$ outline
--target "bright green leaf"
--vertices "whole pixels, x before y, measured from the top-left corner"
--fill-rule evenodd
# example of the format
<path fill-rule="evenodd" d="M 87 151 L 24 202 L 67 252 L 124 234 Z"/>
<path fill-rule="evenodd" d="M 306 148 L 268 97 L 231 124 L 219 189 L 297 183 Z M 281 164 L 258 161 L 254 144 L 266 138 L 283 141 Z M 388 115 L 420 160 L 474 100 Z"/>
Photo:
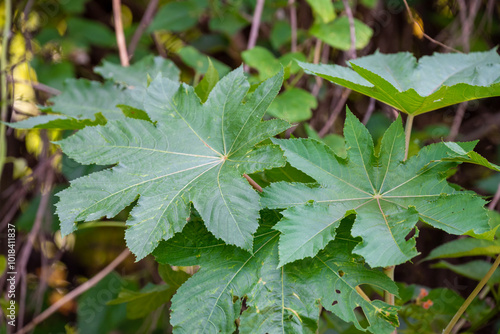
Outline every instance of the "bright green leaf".
<path fill-rule="evenodd" d="M 282 20 L 275 22 L 271 30 L 270 37 L 270 42 L 274 49 L 278 49 L 284 45 L 286 43 L 290 42 L 291 38 L 291 28 L 290 24 L 286 21 L 280 21 Z"/>
<path fill-rule="evenodd" d="M 336 16 L 335 12 L 334 11 L 333 5 L 331 0 L 307 0 L 307 1 L 312 8 L 315 15 L 321 19 L 324 23 L 328 23 L 334 20 Z"/>
<path fill-rule="evenodd" d="M 409 53 L 383 54 L 376 52 L 375 54 L 350 61 L 351 68 L 337 65 L 319 65 L 300 63 L 299 65 L 308 72 L 322 77 L 337 84 L 372 97 L 408 114 L 416 115 L 465 101 L 500 95 L 500 57 L 495 49 L 485 52 L 476 52 L 468 54 L 442 54 L 436 53 L 432 56 L 423 56 L 418 63 L 414 56 Z"/>
<path fill-rule="evenodd" d="M 349 234 L 349 225 L 338 229 L 342 239 L 336 240 L 314 258 L 277 268 L 279 232 L 270 229 L 279 216 L 272 212 L 263 212 L 263 221 L 255 237 L 253 255 L 225 244 L 208 233 L 200 222 L 194 222 L 187 225 L 183 232 L 167 242 L 161 243 L 154 253 L 158 262 L 176 265 L 201 265 L 201 269 L 180 288 L 172 300 L 172 313 L 171 320 L 175 333 L 232 333 L 235 329 L 235 320 L 240 318 L 239 333 L 315 333 L 320 309 L 320 304 L 346 321 L 352 321 L 357 328 L 362 329 L 353 309 L 360 305 L 370 324 L 368 329 L 374 333 L 391 333 L 397 323 L 396 308 L 377 300 L 370 302 L 366 300 L 357 292 L 356 287 L 361 284 L 372 284 L 396 294 L 397 288 L 381 271 L 370 269 L 364 265 L 361 258 L 350 253 L 357 242 Z M 247 308 L 240 317 L 242 300 L 245 295 Z"/>
<path fill-rule="evenodd" d="M 195 48 L 191 46 L 186 46 L 181 49 L 178 54 L 181 59 L 189 66 L 193 68 L 196 72 L 201 74 L 205 74 L 209 68 L 209 64 L 208 57 L 199 51 Z M 230 67 L 219 61 L 211 57 L 210 60 L 221 77 L 225 76 L 231 70 Z"/>
<path fill-rule="evenodd" d="M 420 151 L 419 155 L 403 162 L 405 146 L 404 133 L 400 118 L 389 127 L 381 142 L 380 155 L 376 155 L 370 133 L 349 110 L 343 131 L 347 147 L 347 160 L 336 157 L 327 146 L 312 139 L 272 140 L 284 150 L 288 163 L 314 178 L 319 184 L 276 183 L 265 189 L 261 200 L 263 206 L 268 208 L 289 208 L 283 212 L 284 219 L 275 227 L 283 233 L 280 238 L 280 265 L 313 256 L 335 238 L 336 232 L 342 218 L 351 213 L 356 213 L 356 220 L 352 229 L 353 236 L 362 238 L 362 242 L 355 247 L 354 253 L 363 256 L 372 267 L 395 265 L 409 260 L 418 254 L 415 247 L 415 237 L 418 234 L 415 225 L 419 219 L 433 226 L 453 234 L 463 234 L 473 230 L 477 234 L 489 231 L 487 211 L 484 208 L 485 201 L 469 192 L 458 191 L 448 185 L 443 173 L 456 163 L 437 161 L 448 154 L 450 149 L 442 143 L 430 145 Z M 465 149 L 472 150 L 474 143 L 460 144 Z M 414 230 L 416 235 L 412 237 L 408 235 Z"/>
<path fill-rule="evenodd" d="M 325 43 L 335 48 L 346 51 L 350 49 L 351 45 L 350 30 L 349 22 L 347 17 L 343 16 L 336 19 L 332 22 L 328 23 L 317 23 L 312 26 L 308 32 Z M 370 40 L 373 34 L 373 30 L 362 22 L 356 19 L 354 19 L 356 41 L 355 45 L 356 49 L 364 48 Z"/>
<path fill-rule="evenodd" d="M 209 67 L 200 83 L 196 86 L 195 91 L 198 96 L 203 103 L 207 100 L 210 93 L 215 86 L 219 80 L 219 75 L 209 58 Z"/>
<path fill-rule="evenodd" d="M 256 69 L 259 73 L 259 80 L 264 80 L 276 74 L 280 70 L 281 66 L 279 61 L 268 49 L 259 46 L 255 46 L 254 48 L 242 52 L 242 57 L 245 63 L 249 66 Z"/>
<path fill-rule="evenodd" d="M 75 230 L 77 221 L 90 221 L 104 216 L 112 217 L 139 197 L 137 204 L 131 211 L 125 236 L 129 249 L 140 259 L 152 252 L 160 240 L 166 240 L 182 230 L 187 221 L 191 201 L 201 215 L 208 229 L 216 236 L 231 244 L 247 249 L 252 247 L 252 234 L 256 231 L 259 207 L 257 194 L 243 177 L 242 173 L 250 173 L 284 165 L 283 155 L 279 147 L 272 145 L 253 147 L 258 143 L 287 129 L 290 125 L 282 120 L 261 121 L 262 116 L 280 89 L 282 81 L 282 72 L 261 84 L 243 105 L 242 103 L 250 87 L 240 67 L 219 81 L 211 93 L 206 103 L 202 104 L 191 86 L 158 77 L 148 87 L 144 108 L 155 125 L 149 122 L 128 118 L 116 121 L 109 121 L 106 126 L 88 127 L 59 143 L 69 157 L 83 164 L 118 165 L 113 168 L 74 180 L 69 188 L 58 194 L 60 199 L 56 209 L 61 220 L 61 230 L 65 235 Z"/>
<path fill-rule="evenodd" d="M 156 14 L 148 29 L 149 33 L 158 30 L 164 30 L 176 32 L 180 32 L 188 29 L 196 25 L 201 14 L 207 5 L 207 1 L 174 1 L 166 4 L 161 7 Z"/>
<path fill-rule="evenodd" d="M 291 88 L 281 94 L 276 98 L 268 109 L 267 114 L 279 118 L 283 119 L 291 123 L 295 123 L 307 120 L 312 117 L 312 109 L 317 108 L 317 101 L 315 97 L 307 91 L 297 88 Z"/>

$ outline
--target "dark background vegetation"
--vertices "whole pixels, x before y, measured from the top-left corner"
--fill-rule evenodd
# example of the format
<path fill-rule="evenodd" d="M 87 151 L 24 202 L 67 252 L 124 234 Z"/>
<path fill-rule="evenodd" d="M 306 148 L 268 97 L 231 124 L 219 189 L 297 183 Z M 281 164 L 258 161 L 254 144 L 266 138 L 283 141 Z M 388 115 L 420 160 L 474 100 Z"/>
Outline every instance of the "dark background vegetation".
<path fill-rule="evenodd" d="M 19 317 L 25 325 L 61 297 L 97 273 L 124 250 L 123 228 L 114 226 L 88 228 L 77 232 L 63 242 L 60 237 L 57 218 L 54 214 L 55 193 L 68 185 L 68 181 L 96 167 L 84 167 L 65 159 L 50 141 L 69 134 L 58 131 L 16 131 L 7 128 L 6 138 L 9 157 L 1 177 L 0 208 L 0 239 L 3 253 L 7 222 L 16 224 L 18 259 L 20 281 L 18 287 L 21 299 Z M 307 32 L 316 17 L 307 1 L 266 0 L 256 43 L 278 57 L 291 51 L 290 25 L 280 34 L 276 26 L 285 22 L 293 26 L 290 7 L 296 8 L 297 49 L 312 63 L 317 53 L 320 62 L 345 65 L 346 60 L 380 51 L 386 53 L 408 51 L 419 57 L 437 52 L 450 52 L 451 47 L 464 52 L 489 50 L 500 43 L 500 2 L 493 0 L 415 0 L 409 2 L 414 19 L 422 25 L 426 34 L 447 47 L 422 36 L 418 26 L 410 17 L 402 0 L 349 0 L 353 16 L 372 28 L 373 34 L 366 46 L 356 52 L 330 47 Z M 92 69 L 105 59 L 119 64 L 111 1 L 65 0 L 14 1 L 9 77 L 18 93 L 11 94 L 7 121 L 15 121 L 40 112 L 36 106 L 46 104 L 48 98 L 64 88 L 63 81 L 68 78 L 102 79 Z M 172 59 L 182 71 L 182 80 L 191 84 L 199 80 L 207 67 L 199 61 L 207 55 L 232 69 L 243 63 L 242 54 L 248 47 L 255 1 L 247 0 L 192 0 L 190 10 L 175 12 L 162 10 L 170 1 L 159 1 L 157 15 L 141 36 L 131 58 L 132 63 L 151 53 Z M 37 328 L 36 333 L 100 333 L 169 332 L 167 306 L 139 320 L 125 320 L 125 305 L 106 306 L 105 302 L 115 297 L 120 289 L 110 289 L 114 281 L 135 291 L 149 282 L 162 283 L 154 260 L 150 257 L 136 263 L 131 255 L 99 284 L 110 292 L 109 296 L 98 295 L 100 289 L 92 289 L 67 304 Z M 493 162 L 500 163 L 500 98 L 491 98 L 449 107 L 418 117 L 415 122 L 412 146 L 414 151 L 426 144 L 447 139 L 466 141 L 479 139 L 478 152 Z M 433 288 L 442 287 L 452 289 L 465 298 L 478 283 L 448 270 L 431 268 L 432 262 L 418 262 L 434 248 L 457 237 L 422 225 L 416 246 L 422 253 L 414 262 L 398 266 L 395 275 L 397 281 Z M 304 122 L 319 132 L 342 134 L 344 112 L 342 96 L 346 96 L 343 88 L 296 72 L 296 86 L 317 95 L 318 104 L 309 120 L 297 124 L 292 135 L 305 136 Z M 396 116 L 396 112 L 386 105 L 371 102 L 367 97 L 351 93 L 346 104 L 365 122 L 376 138 Z M 449 181 L 490 198 L 496 193 L 500 178 L 484 168 L 473 165 L 462 165 Z M 148 6 L 148 1 L 122 0 L 122 13 L 128 47 Z M 498 331 L 496 316 L 486 322 L 476 332 L 490 333 Z M 198 50 L 197 58 L 191 60 L 180 51 L 189 45 Z M 342 0 L 333 1 L 337 16 L 346 15 Z M 123 212 L 112 221 L 124 222 L 128 212 Z M 464 263 L 471 258 L 450 259 L 455 264 Z M 5 289 L 5 275 L 0 280 L 0 287 Z M 249 72 L 255 77 L 259 71 L 252 67 Z M 3 318 L 0 333 L 7 332 Z M 4 16 L 3 4 L 0 4 L 0 18 Z M 40 197 L 40 192 L 49 192 L 50 196 Z M 328 119 L 335 121 L 325 128 Z"/>

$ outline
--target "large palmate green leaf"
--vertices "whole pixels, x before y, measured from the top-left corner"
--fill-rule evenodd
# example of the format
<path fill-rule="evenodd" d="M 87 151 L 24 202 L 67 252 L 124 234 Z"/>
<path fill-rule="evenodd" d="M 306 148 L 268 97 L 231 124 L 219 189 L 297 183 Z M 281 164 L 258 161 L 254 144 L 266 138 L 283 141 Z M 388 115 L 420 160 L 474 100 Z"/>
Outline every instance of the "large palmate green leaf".
<path fill-rule="evenodd" d="M 283 152 L 275 145 L 253 147 L 258 143 L 287 129 L 290 125 L 282 120 L 260 121 L 263 115 L 281 87 L 283 72 L 262 83 L 248 99 L 242 104 L 250 86 L 245 77 L 241 67 L 227 75 L 214 87 L 205 103 L 201 103 L 193 87 L 160 77 L 156 78 L 147 89 L 144 109 L 155 124 L 146 121 L 128 118 L 109 122 L 104 126 L 88 127 L 60 142 L 63 152 L 79 163 L 108 165 L 117 164 L 114 168 L 86 176 L 73 181 L 70 188 L 59 193 L 60 201 L 57 205 L 63 235 L 76 230 L 76 221 L 90 221 L 104 216 L 112 217 L 138 198 L 127 223 L 130 227 L 125 231 L 128 248 L 140 259 L 149 254 L 162 239 L 169 239 L 183 228 L 189 215 L 190 201 L 194 204 L 211 232 L 228 243 L 252 250 L 252 235 L 258 227 L 259 196 L 241 175 L 284 165 Z"/>
<path fill-rule="evenodd" d="M 189 223 L 181 234 L 166 242 L 162 242 L 154 253 L 158 262 L 176 265 L 201 265 L 201 270 L 181 286 L 172 300 L 171 322 L 174 327 L 174 333 L 234 333 L 236 320 L 240 317 L 239 332 L 252 334 L 279 333 L 316 333 L 320 305 L 347 321 L 354 323 L 357 328 L 362 329 L 354 309 L 361 307 L 370 324 L 367 329 L 375 333 L 390 333 L 397 324 L 397 307 L 392 307 L 378 300 L 372 301 L 365 300 L 355 288 L 361 284 L 371 284 L 395 293 L 398 289 L 381 271 L 367 268 L 361 258 L 350 253 L 358 241 L 349 235 L 351 221 L 347 220 L 339 230 L 339 238 L 312 259 L 304 260 L 278 268 L 278 248 L 279 232 L 270 228 L 280 218 L 275 212 L 263 212 L 263 221 L 255 236 L 253 255 L 233 246 L 228 246 L 208 233 L 201 223 L 194 221 Z M 240 316 L 243 297 L 246 297 L 246 309 Z"/>
<path fill-rule="evenodd" d="M 334 48 L 346 51 L 350 49 L 351 45 L 350 28 L 348 17 L 344 16 L 338 18 L 331 22 L 327 23 L 321 22 L 317 22 L 309 29 L 309 33 Z M 354 19 L 355 34 L 356 38 L 355 45 L 355 49 L 360 49 L 366 46 L 369 42 L 373 34 L 373 30 L 368 26 L 358 19 Z"/>
<path fill-rule="evenodd" d="M 319 184 L 276 183 L 265 189 L 261 203 L 266 208 L 288 208 L 283 214 L 284 218 L 274 227 L 283 233 L 280 238 L 280 265 L 315 255 L 335 238 L 337 227 L 345 216 L 356 213 L 356 220 L 352 229 L 353 236 L 362 238 L 362 242 L 355 247 L 354 253 L 362 255 L 372 267 L 400 264 L 416 256 L 415 237 L 410 234 L 413 230 L 418 234 L 415 225 L 419 219 L 435 227 L 452 234 L 479 233 L 489 231 L 488 218 L 484 200 L 469 192 L 458 191 L 447 184 L 445 172 L 457 163 L 439 161 L 451 151 L 444 143 L 430 145 L 422 149 L 419 154 L 404 162 L 405 139 L 401 119 L 393 123 L 384 134 L 379 152 L 375 152 L 372 138 L 368 131 L 353 114 L 348 111 L 344 129 L 347 151 L 347 159 L 338 158 L 325 144 L 310 139 L 272 140 L 281 146 L 290 164 L 315 179 Z M 463 150 L 470 151 L 476 143 L 460 143 Z"/>
<path fill-rule="evenodd" d="M 411 53 L 384 54 L 377 52 L 375 54 L 350 61 L 350 68 L 337 65 L 317 65 L 300 62 L 300 66 L 310 73 L 320 76 L 335 83 L 374 98 L 408 114 L 416 115 L 465 101 L 500 95 L 500 58 L 495 48 L 487 52 L 478 52 L 467 54 L 442 54 L 436 53 L 431 56 L 424 56 L 418 62 Z"/>
<path fill-rule="evenodd" d="M 105 124 L 107 120 L 123 119 L 127 113 L 117 106 L 122 105 L 131 106 L 135 109 L 142 109 L 148 80 L 148 76 L 152 78 L 159 76 L 175 80 L 179 79 L 179 71 L 171 61 L 158 57 L 148 56 L 127 68 L 107 62 L 100 67 L 96 67 L 96 72 L 100 74 L 105 78 L 113 80 L 117 83 L 124 85 L 124 87 L 120 87 L 109 81 L 102 83 L 82 79 L 76 80 L 70 79 L 65 82 L 65 86 L 61 94 L 50 99 L 51 105 L 40 109 L 51 114 L 30 118 L 26 120 L 14 123 L 8 125 L 15 128 L 48 128 L 71 129 L 80 129 L 90 125 Z"/>

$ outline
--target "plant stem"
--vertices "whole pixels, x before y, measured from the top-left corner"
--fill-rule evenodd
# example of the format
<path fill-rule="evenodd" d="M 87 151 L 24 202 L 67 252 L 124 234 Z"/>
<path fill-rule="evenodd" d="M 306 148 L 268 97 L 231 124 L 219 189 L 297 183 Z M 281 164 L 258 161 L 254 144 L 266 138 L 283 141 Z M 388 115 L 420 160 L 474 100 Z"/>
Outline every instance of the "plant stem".
<path fill-rule="evenodd" d="M 10 30 L 12 22 L 12 0 L 5 0 L 5 19 L 3 33 L 2 43 L 0 76 L 1 94 L 1 107 L 0 120 L 3 122 L 7 122 L 8 102 L 7 71 L 8 69 L 8 51 Z M 6 132 L 6 125 L 0 122 L 0 180 L 1 178 L 7 152 L 7 145 L 5 136 Z"/>
<path fill-rule="evenodd" d="M 119 51 L 120 60 L 122 66 L 127 67 L 129 66 L 129 58 L 127 53 L 126 42 L 124 34 L 122 21 L 121 14 L 121 0 L 113 0 L 112 5 L 113 3 L 113 10 L 115 29 L 116 38 Z"/>
<path fill-rule="evenodd" d="M 405 129 L 405 153 L 404 160 L 406 161 L 408 158 L 409 147 L 411 136 L 411 132 L 413 124 L 414 115 L 408 115 L 406 122 Z"/>
<path fill-rule="evenodd" d="M 29 332 L 33 330 L 35 326 L 43 321 L 58 310 L 62 306 L 69 301 L 75 298 L 80 295 L 94 286 L 102 279 L 106 276 L 112 271 L 130 255 L 130 251 L 126 248 L 122 253 L 107 266 L 103 269 L 97 274 L 93 277 L 70 292 L 53 304 L 47 309 L 35 318 L 27 325 L 23 328 L 18 331 L 17 334 L 24 334 Z"/>
<path fill-rule="evenodd" d="M 245 173 L 243 175 L 247 180 L 253 188 L 259 192 L 263 192 L 263 190 L 261 186 L 257 184 L 254 180 Z"/>
<path fill-rule="evenodd" d="M 395 299 L 394 300 L 394 295 L 390 293 L 387 291 L 385 291 L 384 294 L 384 301 L 390 305 L 394 305 Z M 384 268 L 384 272 L 390 279 L 394 281 L 394 276 L 395 266 L 391 266 Z"/>
<path fill-rule="evenodd" d="M 450 334 L 453 328 L 467 308 L 478 294 L 481 290 L 486 284 L 497 268 L 500 264 L 500 255 L 498 255 L 495 261 L 489 270 L 469 296 L 464 302 L 451 320 L 447 327 L 444 329 L 443 334 Z"/>

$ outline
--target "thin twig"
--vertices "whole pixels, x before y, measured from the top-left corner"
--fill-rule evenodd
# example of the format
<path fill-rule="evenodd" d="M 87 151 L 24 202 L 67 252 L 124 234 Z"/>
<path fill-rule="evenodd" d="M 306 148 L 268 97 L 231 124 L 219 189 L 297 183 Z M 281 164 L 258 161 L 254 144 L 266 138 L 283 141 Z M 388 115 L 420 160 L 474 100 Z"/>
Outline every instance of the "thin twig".
<path fill-rule="evenodd" d="M 16 79 L 11 76 L 8 76 L 8 81 L 12 83 L 17 83 L 22 84 L 31 85 L 31 87 L 35 89 L 46 93 L 52 95 L 57 95 L 61 94 L 61 90 L 60 92 L 59 90 L 41 83 L 33 82 L 35 81 L 22 80 Z"/>
<path fill-rule="evenodd" d="M 28 0 L 25 7 L 23 12 L 24 16 L 24 20 L 27 21 L 28 19 L 29 13 L 31 12 L 32 6 L 33 6 L 35 1 L 33 0 Z"/>
<path fill-rule="evenodd" d="M 447 326 L 443 331 L 443 334 L 450 334 L 453 328 L 467 308 L 479 293 L 489 280 L 500 264 L 500 255 L 498 255 L 495 261 L 490 268 L 486 274 L 481 280 L 470 295 L 468 297 L 461 306 Z"/>
<path fill-rule="evenodd" d="M 266 0 L 257 0 L 257 1 L 254 13 L 252 20 L 250 35 L 248 40 L 247 49 L 251 49 L 256 45 L 256 41 L 257 41 L 261 18 L 265 1 Z"/>
<path fill-rule="evenodd" d="M 354 17 L 351 9 L 349 5 L 349 1 L 347 0 L 342 0 L 346 14 L 348 18 L 349 23 L 350 35 L 350 47 L 349 54 L 348 58 L 353 59 L 357 58 L 356 57 L 356 43 L 355 26 Z"/>
<path fill-rule="evenodd" d="M 336 119 L 340 113 L 346 102 L 351 92 L 350 88 L 345 90 L 344 90 L 340 98 L 337 102 L 331 114 L 323 127 L 318 133 L 319 137 L 324 137 L 328 132 L 330 129 L 334 124 Z M 333 105 L 333 100 L 332 103 Z"/>
<path fill-rule="evenodd" d="M 262 187 L 255 182 L 252 178 L 245 173 L 243 175 L 247 180 L 252 187 L 259 192 L 263 192 L 263 191 Z"/>
<path fill-rule="evenodd" d="M 491 202 L 489 203 L 488 208 L 491 210 L 495 210 L 496 207 L 500 200 L 500 182 L 497 189 L 497 190 Z"/>
<path fill-rule="evenodd" d="M 430 41 L 444 48 L 455 52 L 462 53 L 462 52 L 458 50 L 448 46 L 436 40 L 425 33 L 423 28 L 419 22 L 415 20 L 415 19 L 407 2 L 407 0 L 403 0 L 404 3 L 408 14 L 410 18 L 413 23 L 418 25 L 422 32 L 424 37 Z"/>
<path fill-rule="evenodd" d="M 153 32 L 152 34 L 151 32 L 151 37 L 153 40 L 156 48 L 161 57 L 166 58 L 167 58 L 168 54 L 164 47 L 163 46 L 158 39 L 155 32 Z"/>
<path fill-rule="evenodd" d="M 315 44 L 313 62 L 314 64 L 318 64 L 320 60 L 321 54 L 321 49 L 323 44 L 321 40 L 320 39 L 316 39 L 316 43 Z M 318 76 L 315 76 L 315 84 L 312 89 L 311 94 L 316 97 L 318 96 L 321 87 L 323 82 L 322 78 Z"/>
<path fill-rule="evenodd" d="M 129 59 L 131 59 L 140 40 L 144 32 L 151 22 L 157 8 L 159 0 L 151 0 L 148 5 L 140 22 L 130 41 L 128 48 L 128 55 Z"/>
<path fill-rule="evenodd" d="M 265 1 L 266 0 L 257 0 L 257 1 L 254 13 L 252 20 L 252 23 L 249 37 L 247 45 L 247 50 L 249 50 L 253 48 L 256 44 L 256 43 L 258 36 L 261 18 Z M 244 67 L 246 73 L 249 69 L 248 65 L 245 64 Z"/>
<path fill-rule="evenodd" d="M 362 122 L 365 126 L 366 125 L 371 117 L 372 114 L 375 109 L 375 104 L 376 100 L 374 98 L 370 98 L 369 104 L 366 112 L 363 118 Z"/>
<path fill-rule="evenodd" d="M 462 45 L 464 49 L 465 52 L 469 52 L 470 48 L 470 43 L 469 39 L 471 31 L 471 27 L 469 25 L 469 21 L 467 18 L 467 7 L 465 1 L 466 0 L 457 0 L 459 7 L 459 16 L 461 24 L 462 32 L 461 38 L 462 40 Z"/>
<path fill-rule="evenodd" d="M 103 269 L 97 274 L 89 280 L 82 284 L 72 291 L 65 295 L 59 300 L 35 318 L 27 325 L 23 328 L 19 330 L 16 334 L 24 334 L 34 329 L 36 325 L 37 325 L 46 319 L 51 315 L 56 312 L 59 308 L 69 301 L 77 297 L 94 286 L 105 277 L 112 271 L 130 255 L 130 251 L 126 249 L 107 266 Z"/>
<path fill-rule="evenodd" d="M 457 136 L 464 117 L 467 105 L 467 102 L 463 102 L 458 105 L 456 113 L 454 117 L 450 132 L 447 138 L 448 141 L 453 141 L 455 140 Z"/>
<path fill-rule="evenodd" d="M 112 0 L 113 8 L 113 12 L 115 28 L 115 32 L 119 53 L 120 61 L 122 66 L 127 67 L 129 66 L 129 59 L 127 53 L 126 42 L 124 34 L 122 21 L 121 14 L 121 0 Z"/>
<path fill-rule="evenodd" d="M 19 275 L 16 276 L 16 286 L 19 280 L 21 280 L 21 291 L 19 313 L 18 324 L 19 328 L 23 326 L 23 322 L 25 303 L 25 298 L 27 279 L 27 265 L 36 239 L 41 229 L 44 216 L 49 204 L 51 189 L 54 177 L 53 170 L 48 166 L 45 180 L 40 187 L 42 194 L 39 205 L 33 225 L 29 233 L 25 244 L 20 253 L 18 264 L 19 271 Z"/>
<path fill-rule="evenodd" d="M 291 35 L 291 52 L 296 52 L 297 50 L 297 10 L 295 6 L 295 0 L 288 0 L 288 4 L 290 8 L 290 15 Z"/>

